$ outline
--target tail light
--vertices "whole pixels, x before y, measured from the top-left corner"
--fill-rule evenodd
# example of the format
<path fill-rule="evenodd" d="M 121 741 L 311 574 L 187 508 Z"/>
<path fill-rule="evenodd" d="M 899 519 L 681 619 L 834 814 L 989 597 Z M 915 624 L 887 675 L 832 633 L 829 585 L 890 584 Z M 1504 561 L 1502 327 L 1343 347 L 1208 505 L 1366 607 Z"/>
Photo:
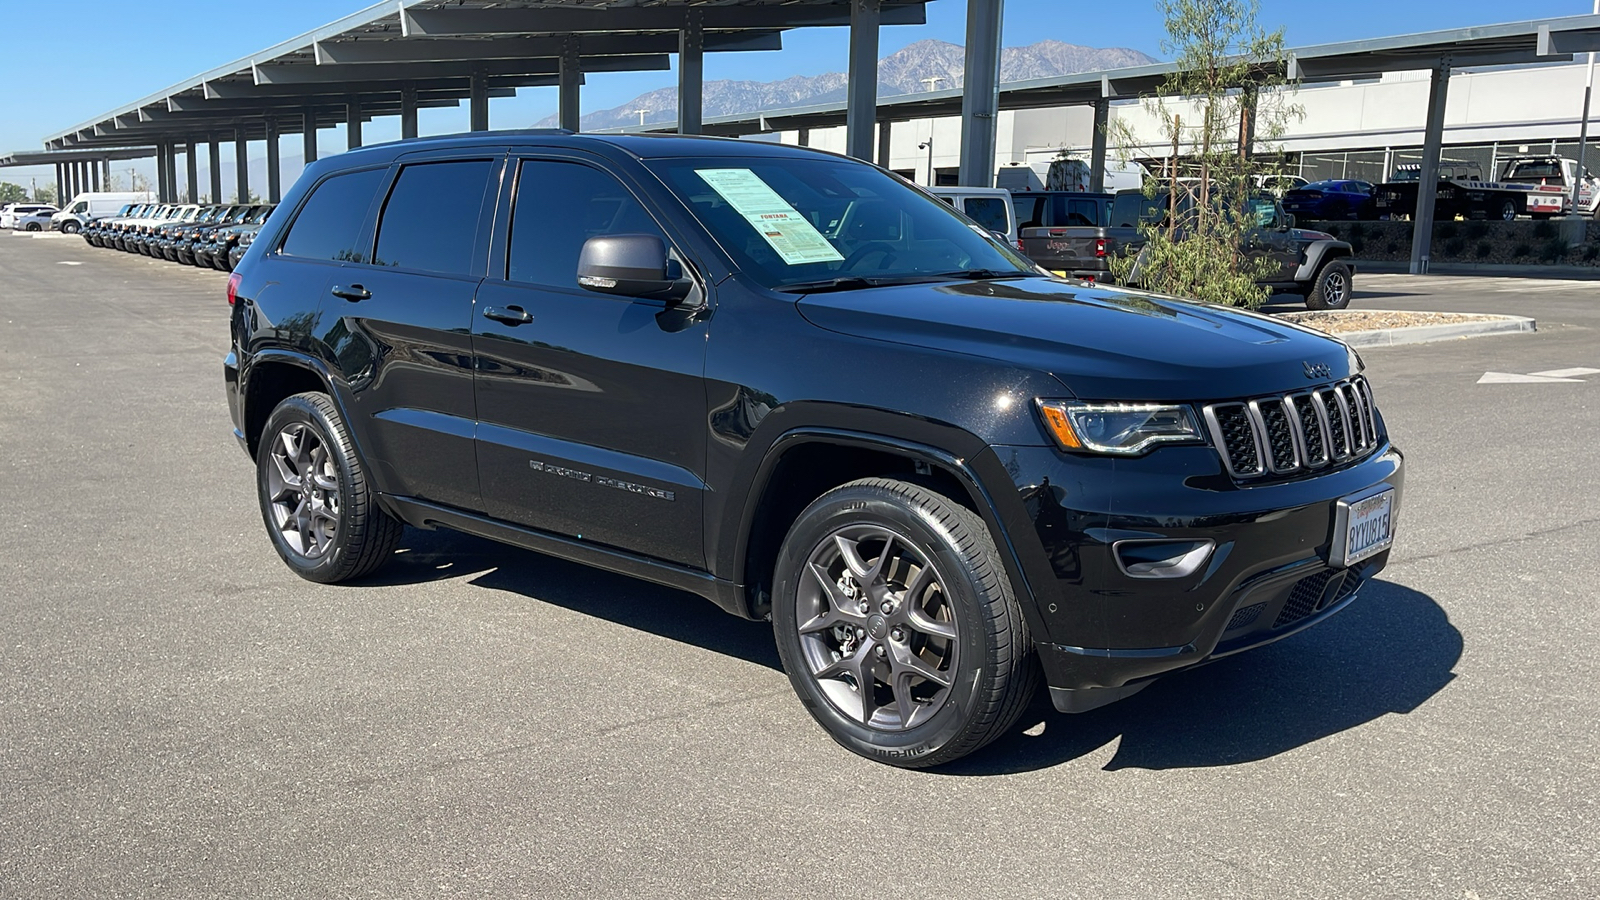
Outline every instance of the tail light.
<path fill-rule="evenodd" d="M 1100 238 L 1095 240 L 1095 256 L 1098 258 L 1104 258 L 1107 254 L 1107 239 Z"/>
<path fill-rule="evenodd" d="M 235 305 L 237 297 L 237 290 L 242 278 L 241 273 L 233 272 L 228 279 L 226 292 L 228 304 L 231 306 Z"/>
<path fill-rule="evenodd" d="M 1023 239 L 1019 236 L 1016 241 L 1016 249 L 1020 252 L 1024 252 L 1025 248 Z"/>

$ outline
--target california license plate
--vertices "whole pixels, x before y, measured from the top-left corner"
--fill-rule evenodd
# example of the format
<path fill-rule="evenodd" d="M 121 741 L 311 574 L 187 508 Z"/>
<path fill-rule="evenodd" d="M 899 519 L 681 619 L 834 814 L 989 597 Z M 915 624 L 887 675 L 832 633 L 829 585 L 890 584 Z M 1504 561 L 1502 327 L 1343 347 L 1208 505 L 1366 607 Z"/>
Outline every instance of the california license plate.
<path fill-rule="evenodd" d="M 1395 508 L 1394 504 L 1395 492 L 1393 488 L 1385 487 L 1373 491 L 1341 499 L 1336 502 L 1335 531 L 1330 564 L 1337 568 L 1352 566 L 1392 546 L 1394 537 Z"/>

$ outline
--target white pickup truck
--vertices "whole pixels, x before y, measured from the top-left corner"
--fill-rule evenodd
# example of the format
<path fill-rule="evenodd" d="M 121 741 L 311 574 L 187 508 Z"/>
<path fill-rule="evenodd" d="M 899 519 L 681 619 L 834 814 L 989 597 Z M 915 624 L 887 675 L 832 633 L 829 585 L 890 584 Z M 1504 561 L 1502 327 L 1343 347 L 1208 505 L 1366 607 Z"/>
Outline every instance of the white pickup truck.
<path fill-rule="evenodd" d="M 1531 217 L 1542 218 L 1565 214 L 1572 200 L 1571 187 L 1579 171 L 1576 160 L 1552 156 L 1513 157 L 1503 164 L 1501 181 L 1528 184 L 1537 186 L 1527 194 L 1526 211 Z M 1577 210 L 1579 214 L 1600 218 L 1600 181 L 1585 169 L 1580 179 Z"/>

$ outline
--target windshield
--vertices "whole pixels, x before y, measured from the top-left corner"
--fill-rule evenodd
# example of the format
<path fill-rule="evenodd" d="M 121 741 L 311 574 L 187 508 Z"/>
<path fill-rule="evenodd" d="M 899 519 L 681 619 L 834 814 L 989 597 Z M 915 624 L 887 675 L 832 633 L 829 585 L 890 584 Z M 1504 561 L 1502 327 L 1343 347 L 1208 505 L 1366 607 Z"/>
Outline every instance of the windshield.
<path fill-rule="evenodd" d="M 864 279 L 872 284 L 929 279 L 947 275 L 966 277 L 1024 277 L 1038 274 L 1031 263 L 942 202 L 873 167 L 841 159 L 718 158 L 714 159 L 653 161 L 650 168 L 677 194 L 744 272 L 768 287 L 779 288 L 848 279 Z"/>

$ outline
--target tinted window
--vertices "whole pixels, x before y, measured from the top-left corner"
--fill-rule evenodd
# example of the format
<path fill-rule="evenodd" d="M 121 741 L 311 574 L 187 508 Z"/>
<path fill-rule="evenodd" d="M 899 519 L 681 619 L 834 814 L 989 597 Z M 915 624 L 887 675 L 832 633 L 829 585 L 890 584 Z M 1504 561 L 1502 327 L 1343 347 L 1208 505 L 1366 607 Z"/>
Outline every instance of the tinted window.
<path fill-rule="evenodd" d="M 997 197 L 983 197 L 979 198 L 966 198 L 965 203 L 965 211 L 968 216 L 988 230 L 1004 234 L 1009 230 L 1006 199 Z"/>
<path fill-rule="evenodd" d="M 1012 201 L 1019 229 L 1041 226 L 1040 213 L 1042 198 L 1035 195 L 1013 195 Z"/>
<path fill-rule="evenodd" d="M 374 262 L 378 264 L 450 274 L 469 274 L 473 269 L 472 260 L 484 194 L 493 162 L 486 160 L 408 165 L 401 172 L 382 211 Z"/>
<path fill-rule="evenodd" d="M 584 165 L 558 162 L 526 161 L 521 165 L 511 232 L 508 276 L 510 280 L 576 288 L 577 261 L 584 242 L 592 236 L 611 234 L 654 234 L 666 241 L 665 235 L 631 193 L 610 174 Z"/>
<path fill-rule="evenodd" d="M 384 169 L 373 169 L 334 176 L 319 184 L 296 218 L 281 248 L 284 255 L 313 259 L 366 262 L 366 249 L 356 247 L 360 231 L 373 197 L 387 174 Z"/>

